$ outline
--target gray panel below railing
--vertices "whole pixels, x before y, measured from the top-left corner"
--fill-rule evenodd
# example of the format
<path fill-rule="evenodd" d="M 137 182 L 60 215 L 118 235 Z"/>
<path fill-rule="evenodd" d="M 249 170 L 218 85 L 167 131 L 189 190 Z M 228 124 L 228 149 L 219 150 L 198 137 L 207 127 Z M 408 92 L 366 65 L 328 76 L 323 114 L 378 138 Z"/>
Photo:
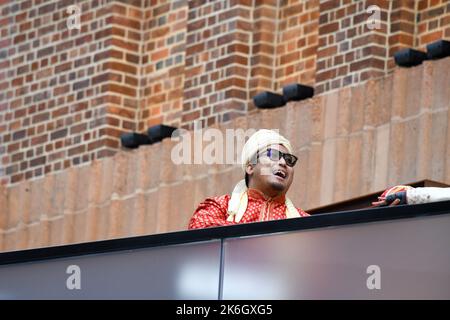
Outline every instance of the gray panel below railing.
<path fill-rule="evenodd" d="M 48 260 L 34 262 L 13 264 L 0 266 L 0 299 L 217 299 L 219 287 L 220 255 L 221 240 L 193 243 L 114 252 Z M 79 267 L 80 289 L 68 289 L 67 283 L 69 279 L 69 288 L 73 288 L 76 283 L 74 279 L 69 277 L 75 276 L 77 271 L 67 270 L 72 265 Z"/>
<path fill-rule="evenodd" d="M 224 272 L 223 299 L 450 299 L 450 215 L 442 215 L 348 225 L 242 238 L 228 239 L 224 240 Z M 378 276 L 380 289 L 374 288 L 375 281 L 374 276 Z M 374 265 L 380 268 L 375 272 L 367 268 Z"/>
<path fill-rule="evenodd" d="M 0 253 L 0 299 L 200 299 L 204 300 L 231 299 L 450 299 L 450 201 L 445 202 L 381 208 L 324 214 L 303 218 L 281 220 L 161 234 Z"/>

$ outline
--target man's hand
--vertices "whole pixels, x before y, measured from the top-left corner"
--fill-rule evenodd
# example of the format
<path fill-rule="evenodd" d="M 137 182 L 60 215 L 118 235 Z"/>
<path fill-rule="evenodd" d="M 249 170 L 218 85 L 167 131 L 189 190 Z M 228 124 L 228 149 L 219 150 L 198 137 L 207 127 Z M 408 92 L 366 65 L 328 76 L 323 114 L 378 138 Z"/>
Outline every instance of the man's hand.
<path fill-rule="evenodd" d="M 406 204 L 407 200 L 406 191 L 402 191 L 387 196 L 385 197 L 378 197 L 378 201 L 372 203 L 373 206 L 393 206 L 401 204 Z"/>

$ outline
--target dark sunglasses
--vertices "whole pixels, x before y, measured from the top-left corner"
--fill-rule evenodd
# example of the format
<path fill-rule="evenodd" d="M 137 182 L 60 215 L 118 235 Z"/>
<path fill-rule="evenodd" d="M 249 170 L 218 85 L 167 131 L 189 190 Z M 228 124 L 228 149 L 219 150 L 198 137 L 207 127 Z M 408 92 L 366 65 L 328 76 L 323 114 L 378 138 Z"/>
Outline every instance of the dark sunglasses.
<path fill-rule="evenodd" d="M 288 166 L 291 167 L 295 166 L 296 163 L 298 159 L 297 157 L 291 154 L 281 152 L 281 151 L 274 149 L 269 148 L 264 151 L 259 152 L 258 155 L 265 152 L 265 155 L 273 161 L 278 161 L 282 158 L 283 158 Z"/>

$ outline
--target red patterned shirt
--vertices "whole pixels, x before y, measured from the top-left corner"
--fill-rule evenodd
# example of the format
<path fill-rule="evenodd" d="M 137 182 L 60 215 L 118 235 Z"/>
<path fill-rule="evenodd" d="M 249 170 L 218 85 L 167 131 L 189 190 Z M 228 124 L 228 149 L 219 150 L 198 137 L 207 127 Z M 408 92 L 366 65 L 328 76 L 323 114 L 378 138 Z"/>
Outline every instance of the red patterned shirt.
<path fill-rule="evenodd" d="M 271 199 L 267 197 L 261 192 L 255 189 L 248 189 L 248 203 L 246 211 L 239 223 L 247 223 L 252 222 L 285 219 L 286 217 L 285 211 L 286 211 L 285 199 L 284 195 Z M 208 198 L 203 201 L 198 207 L 194 213 L 189 223 L 188 229 L 194 229 L 238 224 L 234 222 L 227 221 L 228 215 L 227 210 L 230 197 L 229 195 L 224 195 L 218 197 Z M 309 216 L 309 214 L 298 208 L 297 209 L 301 217 Z"/>

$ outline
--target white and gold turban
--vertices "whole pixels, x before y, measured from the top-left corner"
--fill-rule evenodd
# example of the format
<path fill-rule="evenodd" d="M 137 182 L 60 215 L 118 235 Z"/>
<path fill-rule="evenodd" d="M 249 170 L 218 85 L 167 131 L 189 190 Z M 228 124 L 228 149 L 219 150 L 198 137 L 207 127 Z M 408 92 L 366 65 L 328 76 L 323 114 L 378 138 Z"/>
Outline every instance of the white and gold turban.
<path fill-rule="evenodd" d="M 244 171 L 254 155 L 258 152 L 274 144 L 278 144 L 282 145 L 287 149 L 289 153 L 292 153 L 292 146 L 288 140 L 273 130 L 261 129 L 252 135 L 243 147 L 241 158 L 242 168 Z M 242 218 L 247 208 L 248 200 L 248 195 L 247 193 L 248 189 L 245 183 L 245 178 L 236 185 L 232 193 L 228 206 L 228 216 L 227 221 L 232 221 L 239 222 Z M 300 217 L 300 215 L 290 199 L 285 198 L 286 211 L 285 213 L 288 218 Z"/>

